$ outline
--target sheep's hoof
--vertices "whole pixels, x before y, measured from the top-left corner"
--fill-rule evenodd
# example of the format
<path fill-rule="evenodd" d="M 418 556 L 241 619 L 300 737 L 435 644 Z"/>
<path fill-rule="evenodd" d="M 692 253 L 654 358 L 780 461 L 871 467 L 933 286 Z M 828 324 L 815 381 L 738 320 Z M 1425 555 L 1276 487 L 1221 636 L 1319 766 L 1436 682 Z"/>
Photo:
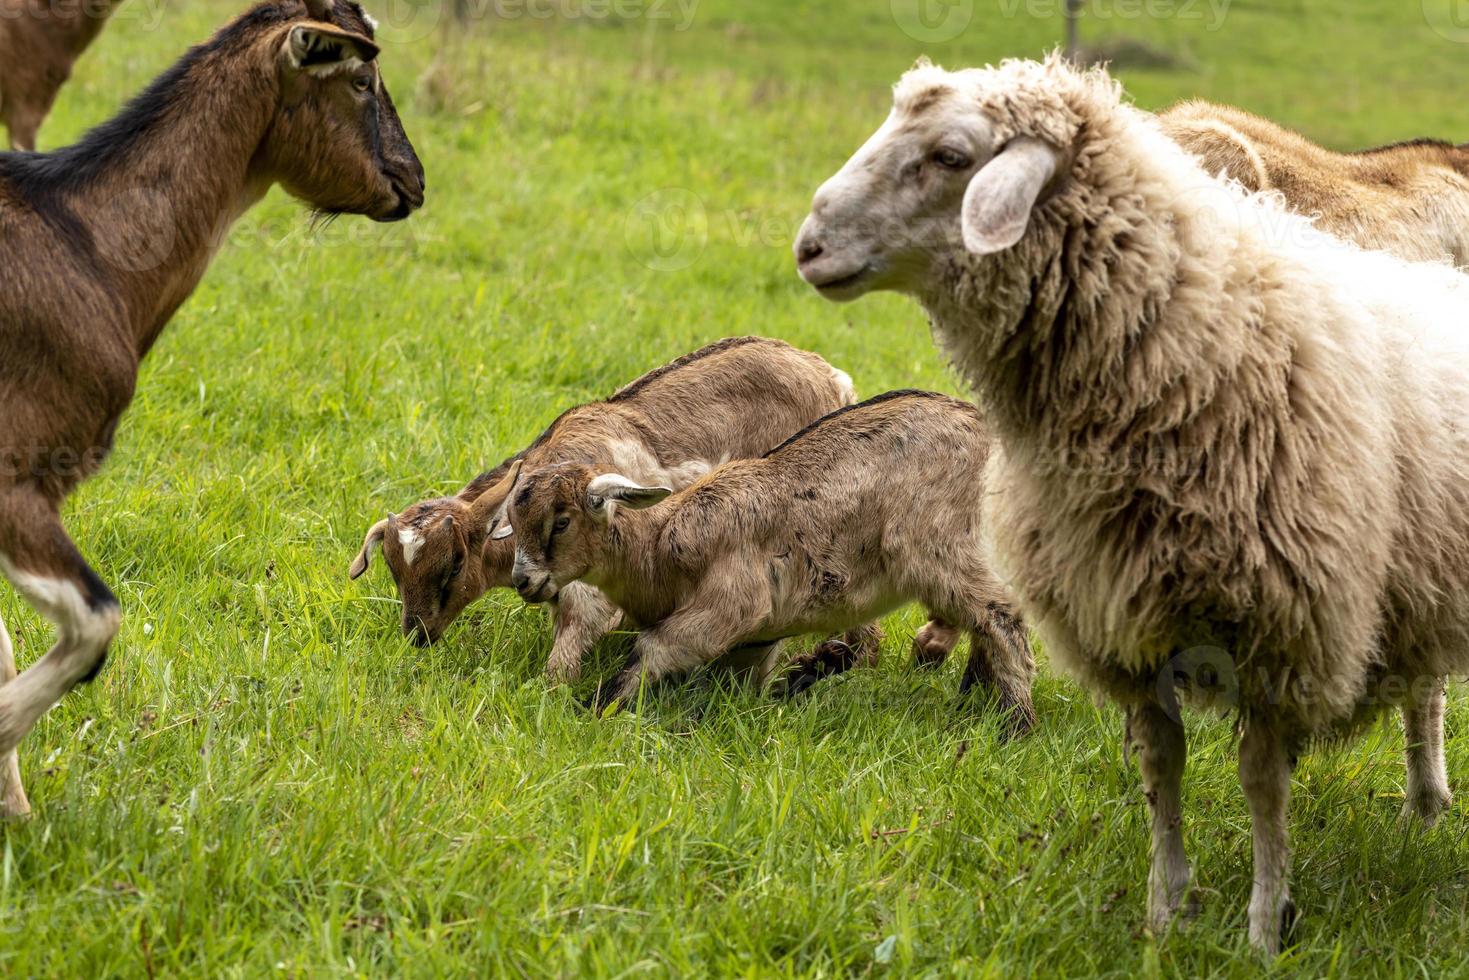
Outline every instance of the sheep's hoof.
<path fill-rule="evenodd" d="M 1452 796 L 1446 791 L 1441 793 L 1425 793 L 1409 794 L 1401 811 L 1400 822 L 1405 829 L 1410 829 L 1416 824 L 1420 824 L 1427 829 L 1433 829 L 1442 815 L 1450 809 L 1452 802 Z"/>
<path fill-rule="evenodd" d="M 794 660 L 784 676 L 786 698 L 791 699 L 803 694 L 821 680 L 844 672 L 851 667 L 853 652 L 849 644 L 836 640 L 829 640 L 820 644 L 810 652 Z"/>
<path fill-rule="evenodd" d="M 23 791 L 13 794 L 7 794 L 4 800 L 0 804 L 0 821 L 9 822 L 18 822 L 29 818 L 31 814 L 31 807 L 28 800 Z"/>
<path fill-rule="evenodd" d="M 912 652 L 916 666 L 921 669 L 935 669 L 941 667 L 946 661 L 952 649 L 952 645 L 944 642 L 940 638 L 926 634 L 926 628 L 915 635 L 912 645 Z"/>

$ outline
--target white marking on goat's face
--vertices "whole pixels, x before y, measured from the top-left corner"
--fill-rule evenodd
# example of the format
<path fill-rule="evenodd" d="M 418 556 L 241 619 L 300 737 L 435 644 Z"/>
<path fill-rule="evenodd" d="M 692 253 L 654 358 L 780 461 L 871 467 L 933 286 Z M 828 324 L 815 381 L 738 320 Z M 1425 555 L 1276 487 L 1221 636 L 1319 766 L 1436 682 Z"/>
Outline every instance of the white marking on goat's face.
<path fill-rule="evenodd" d="M 419 549 L 424 545 L 424 538 L 418 530 L 413 528 L 402 528 L 399 533 L 399 541 L 405 566 L 411 568 L 417 556 Z"/>
<path fill-rule="evenodd" d="M 814 196 L 812 210 L 796 239 L 795 252 L 801 276 L 830 300 L 847 301 L 879 288 L 915 293 L 927 282 L 935 256 L 962 244 L 960 212 L 969 179 L 996 153 L 996 125 L 980 111 L 974 90 L 981 72 L 950 73 L 926 64 L 907 73 L 895 90 L 894 107 L 884 124 Z"/>
<path fill-rule="evenodd" d="M 364 21 L 375 36 L 379 30 L 379 23 L 375 18 L 364 10 L 362 16 Z"/>

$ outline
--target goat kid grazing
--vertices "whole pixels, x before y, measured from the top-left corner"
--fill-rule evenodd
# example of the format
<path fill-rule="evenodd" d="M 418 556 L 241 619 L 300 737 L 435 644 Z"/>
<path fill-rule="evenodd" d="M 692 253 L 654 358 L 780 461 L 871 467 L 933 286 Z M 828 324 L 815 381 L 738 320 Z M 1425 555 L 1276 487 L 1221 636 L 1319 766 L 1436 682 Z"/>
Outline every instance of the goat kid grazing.
<path fill-rule="evenodd" d="M 49 112 L 60 89 L 70 77 L 75 62 L 100 33 L 121 0 L 0 0 L 0 119 L 7 127 L 11 149 L 35 150 L 37 133 Z"/>
<path fill-rule="evenodd" d="M 516 534 L 515 576 L 524 599 L 543 601 L 578 581 L 594 586 L 644 628 L 624 669 L 593 700 L 597 711 L 635 698 L 641 684 L 719 661 L 762 679 L 773 666 L 782 639 L 802 634 L 839 632 L 863 625 L 909 602 L 920 602 L 932 615 L 969 633 L 972 651 L 960 690 L 978 683 L 994 691 L 1014 733 L 1026 733 L 1035 721 L 1030 690 L 1033 663 L 1025 631 L 984 559 L 978 515 L 990 438 L 973 405 L 925 392 L 894 392 L 833 413 L 758 459 L 731 461 L 678 493 L 581 464 L 559 464 L 520 476 L 505 509 L 508 526 L 495 532 Z"/>
<path fill-rule="evenodd" d="M 605 401 L 578 406 L 563 413 L 527 449 L 474 480 L 455 497 L 426 500 L 373 525 L 348 573 L 354 580 L 365 573 L 379 547 L 403 601 L 403 634 L 422 647 L 436 642 L 464 609 L 491 589 L 514 587 L 515 542 L 506 535 L 490 541 L 491 522 L 503 507 L 517 466 L 529 473 L 560 463 L 578 462 L 601 472 L 615 470 L 637 480 L 682 488 L 726 460 L 757 456 L 817 419 L 856 400 L 851 378 L 818 356 L 770 338 L 746 337 L 724 339 L 681 357 L 631 382 Z M 547 667 L 547 676 L 556 681 L 576 680 L 587 652 L 621 619 L 618 610 L 590 586 L 570 585 L 552 602 L 555 639 Z M 874 626 L 822 646 L 828 657 L 875 661 L 879 636 Z"/>
<path fill-rule="evenodd" d="M 983 509 L 1001 579 L 1013 589 L 1056 665 L 1124 705 L 1153 819 L 1148 922 L 1161 931 L 1187 900 L 1191 876 L 1183 845 L 1181 786 L 1187 748 L 1174 690 L 1198 698 L 1190 656 L 1208 653 L 1239 713 L 1239 777 L 1252 816 L 1254 872 L 1248 915 L 1251 942 L 1274 952 L 1295 909 L 1289 898 L 1287 808 L 1295 755 L 1315 738 L 1345 736 L 1393 704 L 1402 709 L 1408 740 L 1405 814 L 1433 823 L 1450 803 L 1443 751 L 1444 678 L 1469 669 L 1469 342 L 1469 279 L 1438 263 L 1409 263 L 1326 236 L 1272 197 L 1251 196 L 1210 176 L 1145 114 L 1123 104 L 1118 86 L 1102 71 L 1081 72 L 1056 58 L 951 74 L 922 63 L 899 82 L 890 119 L 818 193 L 795 247 L 802 276 L 828 298 L 848 301 L 877 288 L 911 293 L 928 309 L 934 333 L 973 386 L 997 439 Z"/>
<path fill-rule="evenodd" d="M 8 754 L 4 808 L 13 814 L 27 811 L 14 749 L 38 718 L 75 684 L 96 675 L 120 623 L 119 603 L 68 537 L 59 517 L 63 498 L 100 465 L 110 449 L 116 427 L 133 394 L 139 365 L 178 306 L 191 294 L 229 225 L 276 183 L 320 211 L 362 213 L 382 222 L 404 218 L 423 202 L 423 174 L 378 71 L 372 23 L 352 0 L 258 5 L 189 53 L 119 114 L 71 148 L 48 154 L 0 154 L 0 417 L 6 424 L 0 448 L 0 572 L 59 631 L 55 646 L 18 678 L 8 636 L 0 647 L 0 753 Z"/>
<path fill-rule="evenodd" d="M 1240 109 L 1193 100 L 1169 108 L 1157 117 L 1164 133 L 1196 157 L 1207 172 L 1233 179 L 1250 192 L 1277 191 L 1292 210 L 1315 218 L 1317 227 L 1366 248 L 1386 250 L 1410 261 L 1450 260 L 1459 267 L 1469 266 L 1469 149 L 1436 140 L 1421 139 L 1352 153 L 1336 153 L 1319 146 L 1292 131 Z"/>

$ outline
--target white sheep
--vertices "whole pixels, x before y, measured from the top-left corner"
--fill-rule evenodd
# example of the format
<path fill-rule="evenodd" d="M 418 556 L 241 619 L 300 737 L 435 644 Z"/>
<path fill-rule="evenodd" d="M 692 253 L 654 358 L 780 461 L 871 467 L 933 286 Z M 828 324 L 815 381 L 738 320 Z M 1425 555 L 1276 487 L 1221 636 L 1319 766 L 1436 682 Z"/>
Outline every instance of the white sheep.
<path fill-rule="evenodd" d="M 818 194 L 795 248 L 803 278 L 834 300 L 886 288 L 915 295 L 929 311 L 935 335 L 973 386 L 998 438 L 983 512 L 998 567 L 1057 665 L 1125 706 L 1154 823 L 1149 922 L 1161 930 L 1184 902 L 1191 877 L 1182 842 L 1180 790 L 1186 750 L 1172 690 L 1202 647 L 1218 650 L 1240 717 L 1240 780 L 1253 817 L 1255 870 L 1248 925 L 1253 944 L 1275 951 L 1290 915 L 1286 811 L 1295 754 L 1315 737 L 1344 735 L 1390 704 L 1401 706 L 1408 734 L 1406 811 L 1431 823 L 1450 802 L 1441 739 L 1444 677 L 1469 668 L 1469 337 L 1469 280 L 1445 265 L 1409 263 L 1334 240 L 1279 204 L 1213 179 L 1145 114 L 1122 103 L 1119 87 L 1103 70 L 1082 72 L 1055 58 L 954 73 L 921 63 L 899 83 L 888 122 Z"/>

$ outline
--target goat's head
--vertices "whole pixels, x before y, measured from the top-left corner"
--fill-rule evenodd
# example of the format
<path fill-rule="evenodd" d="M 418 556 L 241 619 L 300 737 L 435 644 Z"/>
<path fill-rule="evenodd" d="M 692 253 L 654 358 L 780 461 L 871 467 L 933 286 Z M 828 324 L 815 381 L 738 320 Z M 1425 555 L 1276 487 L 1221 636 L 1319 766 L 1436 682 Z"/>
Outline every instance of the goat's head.
<path fill-rule="evenodd" d="M 584 464 L 558 464 L 525 476 L 511 492 L 504 515 L 491 535 L 497 538 L 514 534 L 517 543 L 511 582 L 524 600 L 534 603 L 553 600 L 561 588 L 595 571 L 604 553 L 608 533 L 618 506 L 640 509 L 654 505 L 674 492 L 665 487 L 643 487 L 617 474 L 599 474 Z"/>
<path fill-rule="evenodd" d="M 1081 123 L 1071 104 L 1071 94 L 1091 88 L 1098 80 L 1053 58 L 1045 63 L 1007 62 L 998 68 L 949 72 L 921 60 L 896 86 L 893 109 L 885 123 L 818 192 L 794 247 L 800 275 L 830 300 L 847 301 L 879 288 L 912 293 L 923 291 L 935 270 L 937 258 L 958 248 L 980 256 L 1010 248 L 1023 237 L 1033 209 L 1067 177 Z"/>
<path fill-rule="evenodd" d="M 424 170 L 405 132 L 379 68 L 374 23 L 354 0 L 304 0 L 304 16 L 272 35 L 272 46 L 279 63 L 281 98 L 275 117 L 256 159 L 261 175 L 321 212 L 363 214 L 379 221 L 402 220 L 423 204 L 425 187 Z"/>
<path fill-rule="evenodd" d="M 420 647 L 437 642 L 465 608 L 492 588 L 508 584 L 509 563 L 498 568 L 486 548 L 492 520 L 501 509 L 521 467 L 517 461 L 503 479 L 470 503 L 453 497 L 422 502 L 397 515 L 391 514 L 369 530 L 349 573 L 354 580 L 366 572 L 375 551 L 380 550 L 400 593 L 403 634 Z"/>

